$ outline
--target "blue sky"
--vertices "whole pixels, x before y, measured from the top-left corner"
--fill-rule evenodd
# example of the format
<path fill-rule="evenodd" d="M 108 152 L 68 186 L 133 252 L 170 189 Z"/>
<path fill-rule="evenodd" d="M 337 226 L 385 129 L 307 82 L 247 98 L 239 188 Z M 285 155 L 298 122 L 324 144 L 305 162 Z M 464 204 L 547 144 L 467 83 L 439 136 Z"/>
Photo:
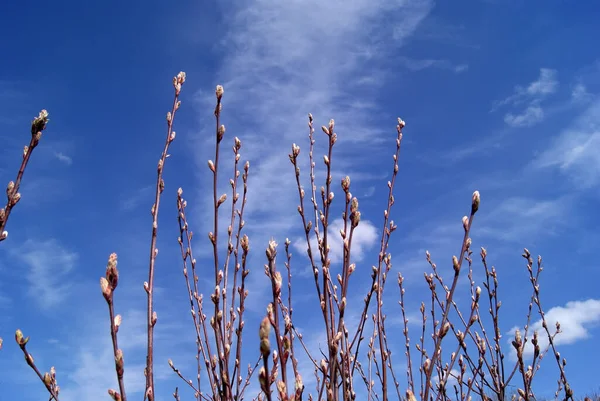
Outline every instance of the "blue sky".
<path fill-rule="evenodd" d="M 157 376 L 159 393 L 167 397 L 179 383 L 165 363 L 169 357 L 193 375 L 194 337 L 178 255 L 175 193 L 183 186 L 197 237 L 196 253 L 209 263 L 209 173 L 205 160 L 212 158 L 214 85 L 225 85 L 223 120 L 227 127 L 227 147 L 235 134 L 243 141 L 242 158 L 251 162 L 250 190 L 246 223 L 252 246 L 247 355 L 258 349 L 254 329 L 266 306 L 268 282 L 262 273 L 266 243 L 272 235 L 281 245 L 288 236 L 294 243 L 301 238 L 293 171 L 287 156 L 294 141 L 307 152 L 306 113 L 312 112 L 319 127 L 334 117 L 339 139 L 334 168 L 337 199 L 341 199 L 338 179 L 349 173 L 363 216 L 355 259 L 365 276 L 374 262 L 398 115 L 407 121 L 393 218 L 399 227 L 390 244 L 395 266 L 406 278 L 409 315 L 416 316 L 420 301 L 429 299 L 421 274 L 429 269 L 423 253 L 427 250 L 447 274 L 462 237 L 461 217 L 469 211 L 472 191 L 479 190 L 483 201 L 472 234 L 475 250 L 484 245 L 500 276 L 505 333 L 524 322 L 530 289 L 521 253 L 523 246 L 545 257 L 541 300 L 549 319 L 560 319 L 565 334 L 556 342 L 569 363 L 566 371 L 576 393 L 597 390 L 597 375 L 587 366 L 600 355 L 596 345 L 600 318 L 599 273 L 595 245 L 599 243 L 600 155 L 600 59 L 593 37 L 600 37 L 597 2 L 492 0 L 451 2 L 374 0 L 281 2 L 275 0 L 203 2 L 42 2 L 25 0 L 6 4 L 0 14 L 0 175 L 6 183 L 15 177 L 31 119 L 44 107 L 52 119 L 25 175 L 21 199 L 8 224 L 9 238 L 0 247 L 0 336 L 6 339 L 1 355 L 3 394 L 27 401 L 37 399 L 45 392 L 12 340 L 16 327 L 31 335 L 30 350 L 43 370 L 55 364 L 65 400 L 102 400 L 107 387 L 115 386 L 109 343 L 108 315 L 98 284 L 110 252 L 118 252 L 121 275 L 116 309 L 124 318 L 121 334 L 130 394 L 143 391 L 145 282 L 151 222 L 150 211 L 156 164 L 165 136 L 164 118 L 172 98 L 171 77 L 181 70 L 188 74 L 175 127 L 177 134 L 166 169 L 166 188 L 161 209 L 157 277 Z M 317 303 L 302 246 L 293 247 L 297 317 L 317 347 L 319 322 L 312 312 Z M 554 391 L 556 368 L 548 357 L 537 380 L 548 396 Z M 397 316 L 397 289 L 391 281 L 387 290 L 387 314 Z M 360 274 L 355 281 L 358 301 L 364 293 Z M 221 170 L 228 174 L 232 169 L 230 157 Z M 317 132 L 319 158 L 324 138 Z"/>

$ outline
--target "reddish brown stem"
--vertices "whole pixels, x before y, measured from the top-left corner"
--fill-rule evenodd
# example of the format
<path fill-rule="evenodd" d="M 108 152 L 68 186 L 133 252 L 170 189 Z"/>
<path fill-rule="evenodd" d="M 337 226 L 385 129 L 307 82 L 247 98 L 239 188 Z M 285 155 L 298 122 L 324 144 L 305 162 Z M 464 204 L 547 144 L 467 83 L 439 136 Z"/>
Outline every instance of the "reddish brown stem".
<path fill-rule="evenodd" d="M 8 185 L 6 192 L 7 198 L 6 206 L 0 210 L 0 243 L 6 239 L 8 234 L 5 230 L 11 211 L 20 199 L 19 189 L 26 168 L 31 157 L 32 152 L 38 144 L 41 138 L 43 130 L 45 129 L 48 121 L 48 114 L 46 110 L 42 110 L 36 118 L 32 121 L 31 128 L 31 139 L 29 145 L 24 148 L 23 153 L 23 158 L 18 172 L 15 181 L 11 181 Z"/>
<path fill-rule="evenodd" d="M 161 195 L 164 190 L 164 186 L 163 173 L 169 147 L 175 137 L 173 129 L 173 123 L 176 112 L 180 106 L 179 97 L 182 85 L 185 81 L 185 72 L 180 72 L 177 76 L 173 78 L 173 84 L 175 92 L 172 109 L 167 116 L 167 134 L 165 144 L 158 164 L 154 203 L 151 210 L 153 222 L 150 248 L 148 282 L 145 286 L 147 297 L 147 348 L 146 367 L 145 371 L 146 377 L 146 389 L 143 397 L 149 401 L 154 401 L 155 394 L 154 387 L 153 360 L 153 351 L 154 327 L 156 323 L 156 315 L 153 309 L 153 296 L 154 282 L 155 262 L 158 251 L 156 246 L 158 226 L 158 215 Z"/>

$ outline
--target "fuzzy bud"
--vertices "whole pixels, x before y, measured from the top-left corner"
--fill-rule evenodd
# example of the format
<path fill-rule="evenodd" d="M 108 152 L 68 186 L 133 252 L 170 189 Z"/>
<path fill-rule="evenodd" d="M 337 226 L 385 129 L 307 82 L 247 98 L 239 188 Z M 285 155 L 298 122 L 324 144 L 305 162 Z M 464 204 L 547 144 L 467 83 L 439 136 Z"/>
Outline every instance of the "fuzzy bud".
<path fill-rule="evenodd" d="M 452 259 L 453 267 L 455 272 L 456 272 L 457 274 L 460 269 L 460 267 L 458 259 L 456 256 L 453 256 Z"/>
<path fill-rule="evenodd" d="M 122 316 L 119 314 L 115 316 L 114 321 L 113 323 L 115 327 L 115 331 L 118 331 L 118 329 L 120 326 L 122 322 Z"/>
<path fill-rule="evenodd" d="M 49 116 L 48 112 L 44 109 L 43 108 L 38 115 L 32 122 L 31 128 L 31 132 L 32 136 L 36 136 L 42 131 L 46 128 L 46 124 L 47 124 L 49 120 L 48 117 Z"/>
<path fill-rule="evenodd" d="M 265 317 L 261 322 L 259 329 L 260 350 L 264 358 L 268 357 L 270 353 L 270 345 L 269 336 L 271 328 L 271 324 L 269 318 Z"/>
<path fill-rule="evenodd" d="M 20 329 L 17 329 L 15 333 L 15 337 L 17 344 L 22 345 L 26 345 L 29 340 L 29 337 L 25 337 Z"/>
<path fill-rule="evenodd" d="M 217 131 L 217 142 L 220 142 L 223 138 L 226 130 L 224 125 L 220 125 Z"/>
<path fill-rule="evenodd" d="M 12 181 L 10 181 L 7 186 L 6 191 L 6 193 L 8 198 L 11 198 L 12 193 L 15 187 L 15 183 Z"/>
<path fill-rule="evenodd" d="M 266 250 L 266 255 L 268 260 L 271 261 L 275 259 L 277 253 L 276 249 L 278 244 L 273 240 L 270 240 L 268 246 Z"/>
<path fill-rule="evenodd" d="M 112 292 L 112 288 L 111 290 L 108 280 L 104 277 L 100 277 L 100 285 L 102 293 L 105 299 L 108 301 L 110 300 Z"/>
<path fill-rule="evenodd" d="M 474 214 L 478 211 L 480 203 L 480 195 L 479 191 L 475 191 L 472 196 L 472 203 L 471 214 Z"/>
<path fill-rule="evenodd" d="M 113 389 L 109 389 L 108 392 L 108 394 L 112 397 L 113 401 L 121 401 L 122 398 L 121 397 L 120 393 Z"/>
<path fill-rule="evenodd" d="M 224 90 L 223 86 L 217 84 L 215 92 L 217 100 L 221 100 L 224 93 Z"/>

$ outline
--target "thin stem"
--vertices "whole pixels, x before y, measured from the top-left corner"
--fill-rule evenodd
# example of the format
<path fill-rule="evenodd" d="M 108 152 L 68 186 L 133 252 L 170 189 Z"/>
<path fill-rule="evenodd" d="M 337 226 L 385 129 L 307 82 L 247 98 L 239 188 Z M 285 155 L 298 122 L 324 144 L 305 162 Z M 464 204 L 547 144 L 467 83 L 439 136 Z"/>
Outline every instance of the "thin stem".
<path fill-rule="evenodd" d="M 156 246 L 158 226 L 158 215 L 161 195 L 164 190 L 164 181 L 162 177 L 169 147 L 175 137 L 173 129 L 173 123 L 176 112 L 180 106 L 179 97 L 182 85 L 185 81 L 185 72 L 180 72 L 177 76 L 173 78 L 173 84 L 175 92 L 172 109 L 167 115 L 167 134 L 165 144 L 158 165 L 154 204 L 152 208 L 152 232 L 150 248 L 149 265 L 148 281 L 145 286 L 147 297 L 147 348 L 146 367 L 145 371 L 146 377 L 146 387 L 144 398 L 150 401 L 154 401 L 155 394 L 154 387 L 153 360 L 153 352 L 154 328 L 157 319 L 155 311 L 153 309 L 153 296 L 154 282 L 155 262 L 158 251 Z"/>
<path fill-rule="evenodd" d="M 31 128 L 31 137 L 29 145 L 24 147 L 23 154 L 23 158 L 16 177 L 15 181 L 9 182 L 6 192 L 7 198 L 6 206 L 0 210 L 0 242 L 4 241 L 7 237 L 8 234 L 5 230 L 9 217 L 13 208 L 18 202 L 21 196 L 19 192 L 20 185 L 26 168 L 31 157 L 33 151 L 38 144 L 41 138 L 43 130 L 45 129 L 48 122 L 48 113 L 46 110 L 42 110 L 36 118 L 32 121 Z"/>

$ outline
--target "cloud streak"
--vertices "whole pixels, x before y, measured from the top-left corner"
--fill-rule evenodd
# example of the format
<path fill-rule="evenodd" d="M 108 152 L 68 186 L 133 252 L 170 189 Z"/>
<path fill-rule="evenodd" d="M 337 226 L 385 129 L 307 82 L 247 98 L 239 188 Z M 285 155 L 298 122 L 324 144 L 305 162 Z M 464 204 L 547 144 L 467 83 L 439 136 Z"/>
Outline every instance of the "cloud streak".
<path fill-rule="evenodd" d="M 469 67 L 467 63 L 461 63 L 457 64 L 445 59 L 414 59 L 406 57 L 400 57 L 398 60 L 404 67 L 412 71 L 419 71 L 430 68 L 435 68 L 444 70 L 448 70 L 458 74 L 467 71 Z"/>
<path fill-rule="evenodd" d="M 548 148 L 541 153 L 533 163 L 535 167 L 542 169 L 554 169 L 570 178 L 577 187 L 584 189 L 597 185 L 600 181 L 600 100 L 592 104 L 568 127 L 559 134 L 551 143 Z"/>
<path fill-rule="evenodd" d="M 29 295 L 37 302 L 39 307 L 45 310 L 50 309 L 60 304 L 68 295 L 71 283 L 66 281 L 78 261 L 78 254 L 70 251 L 61 246 L 55 239 L 41 241 L 27 240 L 24 244 L 17 248 L 10 250 L 11 256 L 22 261 L 27 269 L 25 276 L 29 286 Z"/>
<path fill-rule="evenodd" d="M 370 125 L 375 104 L 369 100 L 357 103 L 350 99 L 369 99 L 380 84 L 376 73 L 385 67 L 385 59 L 411 35 L 433 6 L 431 1 L 337 1 L 281 2 L 273 0 L 262 0 L 254 3 L 232 2 L 236 7 L 227 11 L 229 31 L 224 35 L 223 45 L 228 52 L 217 75 L 225 88 L 224 122 L 243 140 L 242 157 L 251 161 L 250 190 L 246 218 L 250 231 L 257 221 L 277 222 L 269 227 L 260 226 L 260 237 L 254 236 L 263 246 L 270 235 L 283 236 L 295 222 L 296 193 L 293 173 L 287 155 L 293 142 L 303 145 L 298 139 L 306 136 L 306 114 L 312 111 L 319 125 L 332 118 L 336 119 L 341 144 L 376 140 L 379 132 Z M 338 169 L 348 170 L 353 164 L 338 151 L 335 163 Z M 198 165 L 204 166 L 210 153 L 199 154 Z M 393 14 L 393 24 L 381 24 Z M 228 111 L 235 110 L 236 118 Z"/>
<path fill-rule="evenodd" d="M 492 107 L 492 112 L 507 105 L 515 107 L 525 105 L 519 112 L 507 112 L 504 117 L 504 122 L 511 127 L 530 127 L 539 123 L 545 118 L 544 111 L 540 103 L 547 97 L 557 91 L 559 84 L 557 76 L 557 71 L 549 68 L 541 68 L 539 76 L 536 80 L 529 83 L 526 87 L 520 86 L 516 86 L 512 95 L 500 101 L 495 101 Z"/>
<path fill-rule="evenodd" d="M 71 165 L 72 163 L 73 162 L 71 157 L 67 155 L 62 152 L 55 152 L 55 156 L 58 160 L 67 165 Z"/>
<path fill-rule="evenodd" d="M 271 0 L 262 0 L 250 3 L 234 1 L 226 5 L 227 30 L 221 42 L 225 55 L 217 72 L 218 83 L 224 86 L 222 122 L 228 127 L 224 143 L 228 146 L 236 134 L 242 140 L 241 161 L 250 160 L 249 193 L 244 216 L 246 233 L 255 252 L 251 252 L 252 263 L 264 263 L 263 251 L 272 236 L 281 245 L 286 237 L 294 238 L 302 231 L 297 212 L 298 195 L 294 175 L 288 156 L 293 142 L 301 146 L 301 183 L 308 189 L 308 142 L 307 113 L 313 112 L 316 128 L 334 117 L 339 140 L 334 148 L 332 189 L 338 196 L 334 202 L 335 213 L 341 213 L 339 178 L 349 174 L 353 181 L 353 191 L 357 194 L 365 193 L 373 184 L 373 174 L 357 178 L 352 172 L 364 170 L 364 163 L 374 163 L 371 151 L 391 143 L 396 121 L 392 116 L 389 124 L 373 124 L 378 117 L 377 91 L 383 84 L 380 74 L 390 68 L 389 62 L 432 9 L 434 3 L 428 0 L 411 1 L 385 0 L 334 1 L 282 2 Z M 206 160 L 214 158 L 214 134 L 209 127 L 197 137 L 205 151 L 194 153 L 196 165 L 202 168 L 199 195 L 203 206 L 194 220 L 196 231 L 213 231 L 211 224 L 213 210 L 210 191 L 212 176 L 206 167 Z M 251 273 L 247 284 L 255 295 L 248 309 L 263 310 L 266 302 L 264 289 L 270 284 L 260 275 Z M 324 136 L 318 129 L 316 136 L 315 156 L 318 187 L 323 183 L 322 156 L 326 152 Z M 220 165 L 220 193 L 229 192 L 225 177 L 230 178 L 231 159 L 226 152 L 225 162 Z M 198 95 L 203 110 L 209 110 L 214 103 L 214 93 Z M 213 127 L 212 114 L 203 112 L 202 126 Z M 220 219 L 220 233 L 226 233 L 228 221 L 224 212 Z M 221 209 L 229 209 L 228 201 Z"/>

